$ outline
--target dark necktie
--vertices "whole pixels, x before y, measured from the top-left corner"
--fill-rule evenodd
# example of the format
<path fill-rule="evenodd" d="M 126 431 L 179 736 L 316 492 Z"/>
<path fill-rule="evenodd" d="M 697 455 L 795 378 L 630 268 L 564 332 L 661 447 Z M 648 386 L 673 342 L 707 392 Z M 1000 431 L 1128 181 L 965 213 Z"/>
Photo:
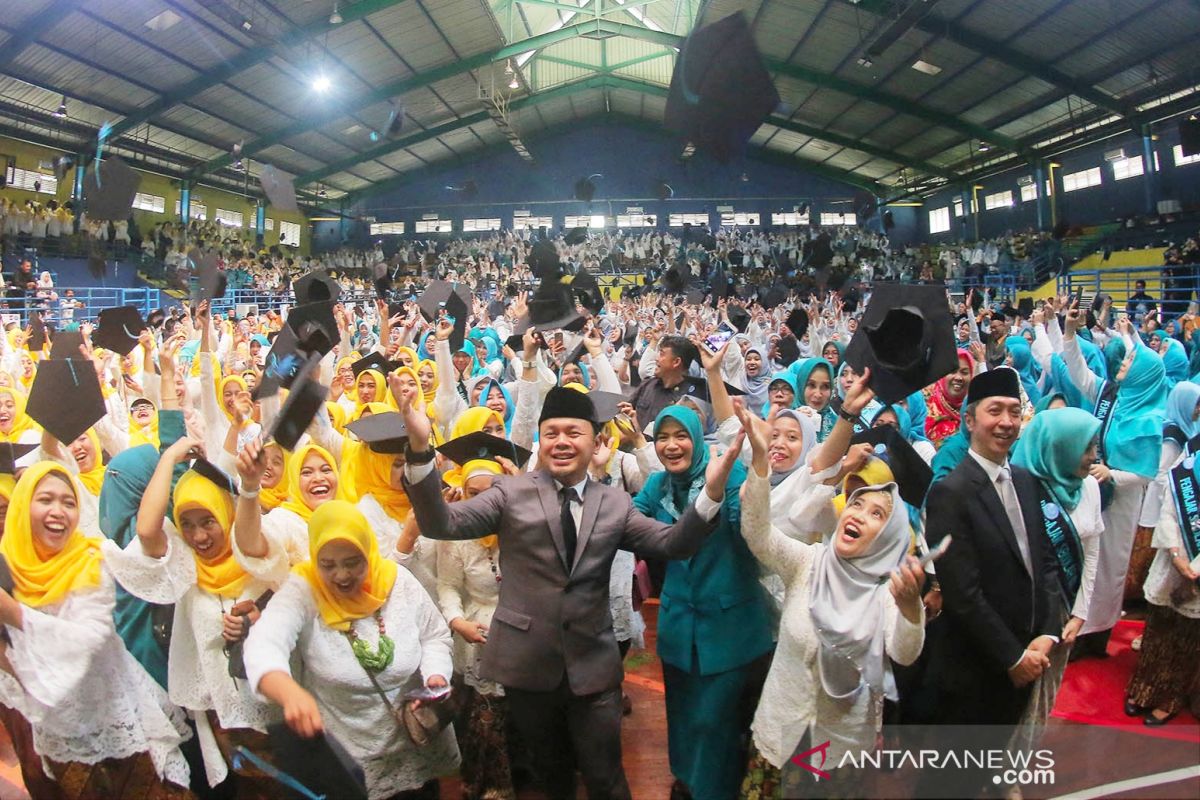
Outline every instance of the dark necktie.
<path fill-rule="evenodd" d="M 561 502 L 560 519 L 563 532 L 568 572 L 573 565 L 577 542 L 577 531 L 571 507 L 572 499 L 577 496 L 574 488 L 564 487 L 560 492 Z"/>

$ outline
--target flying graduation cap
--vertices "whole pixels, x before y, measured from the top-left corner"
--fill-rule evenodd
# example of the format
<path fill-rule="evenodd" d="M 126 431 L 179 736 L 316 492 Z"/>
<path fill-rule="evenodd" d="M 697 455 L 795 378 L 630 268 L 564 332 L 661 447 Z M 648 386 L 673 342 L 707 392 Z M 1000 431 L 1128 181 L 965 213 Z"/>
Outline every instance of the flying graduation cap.
<path fill-rule="evenodd" d="M 106 415 L 107 409 L 93 364 L 80 358 L 50 359 L 40 363 L 28 397 L 27 410 L 29 416 L 60 442 L 68 445 Z"/>
<path fill-rule="evenodd" d="M 236 498 L 239 494 L 236 483 L 227 473 L 203 457 L 198 457 L 192 463 L 190 468 L 222 490 Z"/>
<path fill-rule="evenodd" d="M 192 303 L 197 304 L 203 300 L 211 301 L 225 296 L 227 288 L 227 273 L 219 267 L 219 255 L 212 251 L 203 251 L 198 248 L 192 248 L 187 255 L 188 263 L 192 273 L 196 280 L 196 285 L 193 292 Z"/>
<path fill-rule="evenodd" d="M 307 354 L 300 349 L 297 335 L 290 325 L 285 325 L 276 336 L 269 350 L 265 356 L 263 373 L 253 393 L 253 399 L 257 401 L 277 394 L 280 388 L 289 388 L 306 362 Z"/>
<path fill-rule="evenodd" d="M 89 219 L 100 220 L 126 220 L 130 216 L 133 204 L 141 178 L 140 174 L 118 157 L 111 157 L 106 159 L 95 168 L 87 171 L 84 180 L 84 192 L 86 213 Z"/>
<path fill-rule="evenodd" d="M 422 314 L 428 321 L 436 323 L 443 310 L 453 319 L 453 331 L 450 337 L 450 345 L 452 352 L 461 347 L 465 338 L 467 320 L 473 300 L 469 290 L 465 285 L 438 280 L 430 282 L 417 301 Z"/>
<path fill-rule="evenodd" d="M 394 362 L 388 361 L 380 352 L 373 352 L 354 362 L 351 366 L 353 373 L 356 377 L 366 370 L 374 370 L 385 376 L 400 366 L 399 362 Z"/>
<path fill-rule="evenodd" d="M 98 317 L 99 326 L 92 336 L 93 346 L 102 347 L 123 356 L 132 351 L 138 345 L 140 333 L 147 327 L 136 307 L 130 305 L 102 310 Z"/>
<path fill-rule="evenodd" d="M 519 468 L 524 466 L 532 454 L 530 450 L 521 447 L 509 440 L 479 431 L 464 435 L 446 442 L 436 448 L 441 454 L 461 466 L 475 460 L 495 460 L 498 456 L 509 459 Z"/>
<path fill-rule="evenodd" d="M 313 379 L 312 375 L 320 361 L 320 354 L 312 354 L 301 368 L 293 380 L 292 388 L 265 440 L 273 440 L 286 450 L 293 450 L 324 403 L 328 393 L 328 387 Z"/>
<path fill-rule="evenodd" d="M 79 347 L 84 343 L 82 333 L 76 330 L 68 332 L 64 330 L 56 333 L 53 338 L 49 358 L 61 360 L 66 359 L 79 359 L 83 358 Z"/>
<path fill-rule="evenodd" d="M 341 294 L 341 286 L 323 269 L 317 269 L 305 274 L 294 282 L 293 289 L 297 305 L 321 302 L 336 302 Z"/>
<path fill-rule="evenodd" d="M 268 165 L 262 168 L 259 178 L 260 183 L 264 192 L 267 196 L 271 206 L 281 211 L 298 212 L 299 208 L 297 202 L 293 179 L 285 175 L 272 165 Z"/>
<path fill-rule="evenodd" d="M 665 112 L 665 126 L 722 162 L 727 163 L 744 149 L 747 142 L 762 123 L 780 104 L 780 97 L 764 64 L 744 15 L 740 11 L 690 34 L 680 50 L 672 76 Z"/>
<path fill-rule="evenodd" d="M 876 455 L 887 462 L 897 483 L 901 497 L 907 503 L 918 508 L 922 506 L 927 492 L 932 482 L 933 474 L 932 469 L 893 425 L 878 425 L 853 435 L 851 439 L 851 444 L 867 443 L 873 446 Z"/>

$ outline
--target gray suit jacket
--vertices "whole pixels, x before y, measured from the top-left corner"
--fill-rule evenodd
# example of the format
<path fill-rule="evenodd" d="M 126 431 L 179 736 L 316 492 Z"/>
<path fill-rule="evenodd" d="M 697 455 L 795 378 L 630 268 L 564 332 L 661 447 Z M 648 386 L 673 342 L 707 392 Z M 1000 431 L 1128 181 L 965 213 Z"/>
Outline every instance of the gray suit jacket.
<path fill-rule="evenodd" d="M 619 548 L 667 559 L 684 559 L 696 553 L 716 524 L 702 519 L 692 505 L 674 525 L 659 523 L 635 510 L 628 492 L 590 480 L 585 490 L 574 563 L 568 566 L 560 516 L 561 505 L 553 477 L 541 470 L 524 475 L 498 479 L 492 488 L 470 500 L 446 504 L 437 472 L 406 486 L 422 535 L 434 539 L 473 539 L 494 533 L 499 536 L 503 578 L 498 604 L 483 655 L 481 675 L 503 685 L 530 691 L 549 691 L 560 685 L 565 671 L 572 693 L 583 696 L 617 687 L 624 676 L 609 609 L 609 579 L 614 555 Z"/>

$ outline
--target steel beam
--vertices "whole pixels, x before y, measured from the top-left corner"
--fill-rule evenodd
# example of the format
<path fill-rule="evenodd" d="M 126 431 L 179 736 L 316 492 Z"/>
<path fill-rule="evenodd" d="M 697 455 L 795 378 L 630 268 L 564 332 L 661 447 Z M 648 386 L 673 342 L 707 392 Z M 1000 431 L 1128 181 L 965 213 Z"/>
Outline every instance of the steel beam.
<path fill-rule="evenodd" d="M 82 4 L 82 0 L 57 0 L 43 10 L 35 12 L 25 25 L 14 31 L 0 53 L 0 74 L 4 73 L 28 48 L 35 44 L 45 34 L 63 20 Z M 7 7 L 15 11 L 15 4 Z"/>

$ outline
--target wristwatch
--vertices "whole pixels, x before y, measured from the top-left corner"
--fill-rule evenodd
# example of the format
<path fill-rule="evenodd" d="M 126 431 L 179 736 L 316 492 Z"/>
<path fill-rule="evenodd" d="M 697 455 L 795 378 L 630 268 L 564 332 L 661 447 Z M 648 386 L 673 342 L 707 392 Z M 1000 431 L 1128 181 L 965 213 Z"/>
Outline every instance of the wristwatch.
<path fill-rule="evenodd" d="M 419 452 L 413 451 L 409 442 L 405 442 L 404 447 L 404 453 L 407 464 L 415 466 L 426 464 L 432 461 L 436 454 L 435 448 L 430 447 L 423 451 Z"/>
<path fill-rule="evenodd" d="M 523 368 L 527 370 L 531 370 L 536 368 L 536 362 L 532 360 L 524 360 L 524 358 L 521 362 Z"/>
<path fill-rule="evenodd" d="M 839 407 L 837 410 L 837 415 L 844 420 L 852 424 L 858 424 L 861 420 L 861 416 L 858 414 L 853 414 L 849 412 L 843 407 Z"/>

